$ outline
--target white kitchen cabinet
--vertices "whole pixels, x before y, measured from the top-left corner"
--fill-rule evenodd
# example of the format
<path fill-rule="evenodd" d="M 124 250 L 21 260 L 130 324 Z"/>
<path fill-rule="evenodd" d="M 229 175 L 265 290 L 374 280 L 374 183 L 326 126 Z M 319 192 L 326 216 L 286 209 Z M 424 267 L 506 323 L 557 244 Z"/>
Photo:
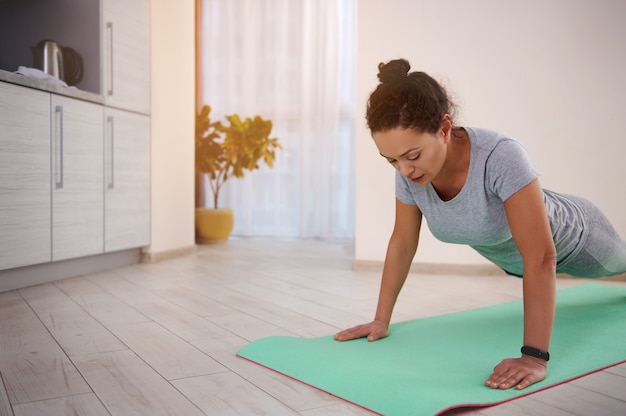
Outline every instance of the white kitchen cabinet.
<path fill-rule="evenodd" d="M 51 260 L 51 203 L 50 118 L 50 94 L 6 83 L 0 83 L 0 269 L 5 269 L 46 262 Z"/>
<path fill-rule="evenodd" d="M 70 26 L 64 20 L 50 19 L 50 23 L 34 29 L 27 23 L 48 10 L 42 5 L 30 7 L 15 5 L 15 13 L 0 20 L 14 19 L 16 27 L 28 27 L 28 39 L 39 38 L 32 33 L 45 32 L 66 45 L 81 45 L 86 74 L 93 78 L 88 88 L 68 89 L 0 70 L 0 287 L 14 288 L 70 276 L 78 270 L 95 269 L 138 261 L 140 248 L 150 243 L 150 154 L 150 72 L 150 0 L 89 0 L 74 17 L 85 18 L 94 30 L 83 31 L 80 25 Z M 74 11 L 71 2 L 54 2 L 55 13 L 66 14 Z M 19 44 L 10 51 L 28 51 L 28 45 Z M 22 62 L 21 53 L 15 52 L 9 58 Z"/>
<path fill-rule="evenodd" d="M 52 94 L 51 101 L 52 171 L 52 260 L 56 261 L 103 253 L 104 247 L 104 204 L 103 181 L 104 174 L 103 165 L 104 136 L 103 129 L 103 109 L 101 105 Z"/>
<path fill-rule="evenodd" d="M 105 252 L 109 252 L 149 245 L 150 240 L 150 203 L 150 118 L 143 115 L 105 107 Z"/>
<path fill-rule="evenodd" d="M 104 98 L 106 106 L 129 110 L 145 114 L 150 114 L 150 17 L 149 0 L 101 0 L 102 28 L 102 59 L 104 64 L 102 81 Z"/>

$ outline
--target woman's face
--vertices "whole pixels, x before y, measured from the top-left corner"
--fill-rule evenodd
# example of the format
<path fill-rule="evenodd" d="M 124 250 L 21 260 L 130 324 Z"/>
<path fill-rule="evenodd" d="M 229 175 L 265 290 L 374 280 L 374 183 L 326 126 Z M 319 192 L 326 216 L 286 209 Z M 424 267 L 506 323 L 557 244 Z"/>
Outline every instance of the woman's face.
<path fill-rule="evenodd" d="M 451 131 L 443 127 L 436 133 L 419 133 L 411 129 L 396 129 L 373 133 L 373 139 L 381 155 L 404 176 L 410 180 L 423 186 L 433 181 L 441 171 L 445 163 L 447 152 L 447 145 Z"/>

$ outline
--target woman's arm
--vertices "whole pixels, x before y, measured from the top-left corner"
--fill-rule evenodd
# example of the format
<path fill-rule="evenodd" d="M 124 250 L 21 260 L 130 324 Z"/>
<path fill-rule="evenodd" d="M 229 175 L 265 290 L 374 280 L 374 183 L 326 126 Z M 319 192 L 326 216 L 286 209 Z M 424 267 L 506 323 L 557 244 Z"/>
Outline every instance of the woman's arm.
<path fill-rule="evenodd" d="M 422 213 L 417 206 L 405 204 L 396 199 L 396 215 L 394 228 L 389 241 L 384 265 L 376 313 L 372 322 L 347 329 L 336 334 L 334 339 L 341 341 L 364 337 L 368 337 L 368 340 L 373 341 L 388 335 L 388 328 L 395 303 L 408 274 L 411 264 L 417 249 L 422 217 Z"/>
<path fill-rule="evenodd" d="M 388 245 L 382 277 L 378 303 L 375 319 L 389 325 L 393 308 L 407 276 L 418 245 L 422 216 L 421 212 L 417 206 L 404 204 L 396 199 L 396 218 L 393 232 Z"/>
<path fill-rule="evenodd" d="M 535 180 L 505 201 L 504 205 L 512 235 L 524 262 L 523 271 L 524 332 L 523 345 L 529 346 L 545 351 L 549 350 L 555 310 L 556 252 L 548 219 L 542 190 L 537 179 Z M 547 362 L 539 358 L 522 355 L 521 358 L 504 360 L 499 364 L 485 384 L 490 387 L 505 389 L 515 386 L 520 390 L 545 378 Z"/>

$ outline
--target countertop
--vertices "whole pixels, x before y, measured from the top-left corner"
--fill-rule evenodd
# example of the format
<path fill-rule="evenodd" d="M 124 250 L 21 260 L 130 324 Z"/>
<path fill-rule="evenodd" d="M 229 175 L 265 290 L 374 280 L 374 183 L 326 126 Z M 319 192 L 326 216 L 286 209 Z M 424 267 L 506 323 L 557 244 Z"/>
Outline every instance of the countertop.
<path fill-rule="evenodd" d="M 15 73 L 3 70 L 0 69 L 0 81 L 6 82 L 27 87 L 74 98 L 99 104 L 104 104 L 104 99 L 102 95 L 82 90 L 75 87 L 66 87 L 50 83 L 39 79 L 28 77 Z"/>

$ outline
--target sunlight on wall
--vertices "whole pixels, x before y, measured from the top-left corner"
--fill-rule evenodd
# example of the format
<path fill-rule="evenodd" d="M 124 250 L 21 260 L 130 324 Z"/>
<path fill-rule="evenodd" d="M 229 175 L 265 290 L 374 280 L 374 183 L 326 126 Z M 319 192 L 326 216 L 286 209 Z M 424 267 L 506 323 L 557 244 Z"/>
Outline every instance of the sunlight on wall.
<path fill-rule="evenodd" d="M 146 250 L 150 253 L 160 253 L 195 246 L 194 225 L 194 176 L 195 52 L 195 4 L 194 0 L 151 1 L 152 107 L 152 245 Z"/>

